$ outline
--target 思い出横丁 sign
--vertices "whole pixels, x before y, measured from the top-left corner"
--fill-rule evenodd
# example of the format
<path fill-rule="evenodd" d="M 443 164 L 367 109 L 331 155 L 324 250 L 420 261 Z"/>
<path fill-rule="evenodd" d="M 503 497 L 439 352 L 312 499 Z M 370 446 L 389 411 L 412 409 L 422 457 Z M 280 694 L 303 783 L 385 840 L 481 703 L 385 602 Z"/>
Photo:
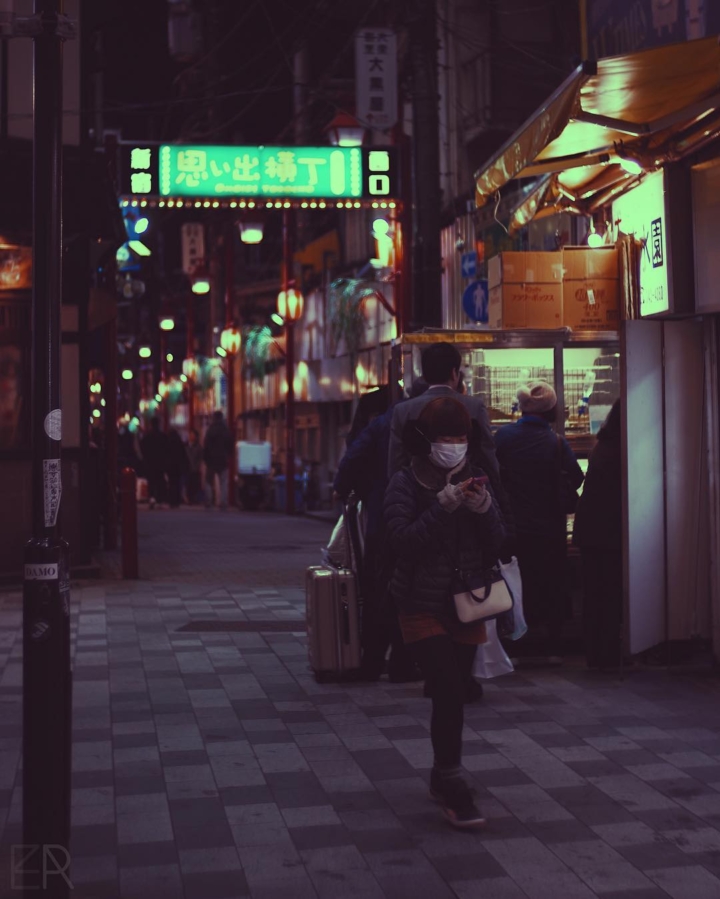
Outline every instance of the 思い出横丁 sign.
<path fill-rule="evenodd" d="M 267 147 L 196 145 L 150 146 L 124 147 L 122 161 L 123 193 L 138 196 L 225 198 L 239 197 L 273 199 L 343 199 L 362 198 L 384 200 L 398 197 L 399 192 L 393 148 L 325 147 Z"/>

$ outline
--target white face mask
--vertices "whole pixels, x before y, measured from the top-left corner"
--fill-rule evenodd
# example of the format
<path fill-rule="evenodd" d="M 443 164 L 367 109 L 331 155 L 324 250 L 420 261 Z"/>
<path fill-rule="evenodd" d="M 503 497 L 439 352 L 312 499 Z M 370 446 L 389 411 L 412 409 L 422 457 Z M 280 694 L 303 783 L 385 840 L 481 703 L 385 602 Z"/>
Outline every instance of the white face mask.
<path fill-rule="evenodd" d="M 467 443 L 457 444 L 431 443 L 430 461 L 437 466 L 444 469 L 453 469 L 463 461 L 467 453 Z"/>

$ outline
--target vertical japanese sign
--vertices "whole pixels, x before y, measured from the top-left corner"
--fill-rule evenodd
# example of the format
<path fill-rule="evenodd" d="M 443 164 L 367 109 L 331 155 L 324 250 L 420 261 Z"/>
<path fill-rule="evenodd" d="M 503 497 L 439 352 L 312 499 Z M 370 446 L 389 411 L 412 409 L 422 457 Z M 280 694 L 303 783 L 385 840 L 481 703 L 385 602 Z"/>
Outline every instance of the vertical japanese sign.
<path fill-rule="evenodd" d="M 663 170 L 646 176 L 642 183 L 617 199 L 613 204 L 612 219 L 620 222 L 619 227 L 622 232 L 633 235 L 644 243 L 640 263 L 640 314 L 645 316 L 669 311 L 671 302 L 669 276 L 667 261 L 667 238 L 665 222 L 665 183 Z"/>
<path fill-rule="evenodd" d="M 374 129 L 381 130 L 389 129 L 397 123 L 398 115 L 397 86 L 397 55 L 396 36 L 392 30 L 380 28 L 366 28 L 357 32 L 355 42 L 356 110 L 357 119 Z"/>
<path fill-rule="evenodd" d="M 157 192 L 157 186 L 155 182 L 155 166 L 153 150 L 149 147 L 132 147 L 130 151 L 130 189 L 132 194 L 152 194 Z"/>
<path fill-rule="evenodd" d="M 205 255 L 204 229 L 202 224 L 198 223 L 184 223 L 181 228 L 182 264 L 182 271 L 189 276 L 194 275 L 197 268 L 204 262 Z"/>

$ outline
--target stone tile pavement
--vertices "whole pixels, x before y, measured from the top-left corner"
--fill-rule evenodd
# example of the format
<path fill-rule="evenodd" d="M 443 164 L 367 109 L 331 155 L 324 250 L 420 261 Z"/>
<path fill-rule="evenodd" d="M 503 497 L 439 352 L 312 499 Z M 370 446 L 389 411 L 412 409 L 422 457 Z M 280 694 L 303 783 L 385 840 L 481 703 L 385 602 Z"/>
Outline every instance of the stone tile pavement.
<path fill-rule="evenodd" d="M 317 685 L 308 670 L 303 622 L 303 596 L 300 586 L 252 587 L 238 579 L 230 585 L 187 583 L 180 578 L 130 583 L 109 581 L 73 585 L 74 710 L 72 877 L 77 899 L 306 899 L 451 899 L 720 899 L 720 682 L 710 674 L 643 668 L 629 672 L 624 682 L 568 662 L 562 669 L 522 671 L 487 684 L 485 701 L 467 708 L 464 765 L 489 821 L 484 832 L 468 834 L 452 831 L 426 796 L 430 765 L 429 706 L 418 685 Z M 9 896 L 10 846 L 20 839 L 21 638 L 19 593 L 0 593 L 0 895 Z"/>

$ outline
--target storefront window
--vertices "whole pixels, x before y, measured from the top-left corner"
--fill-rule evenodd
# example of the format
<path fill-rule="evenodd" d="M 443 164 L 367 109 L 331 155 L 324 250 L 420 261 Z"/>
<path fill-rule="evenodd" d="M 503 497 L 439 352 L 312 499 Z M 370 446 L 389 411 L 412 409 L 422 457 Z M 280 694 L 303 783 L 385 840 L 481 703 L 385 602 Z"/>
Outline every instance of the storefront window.
<path fill-rule="evenodd" d="M 487 407 L 492 427 L 497 428 L 519 417 L 516 395 L 519 387 L 533 379 L 542 379 L 554 384 L 553 353 L 552 348 L 504 348 L 500 349 L 474 349 L 463 354 L 463 372 L 468 394 L 482 396 Z"/>
<path fill-rule="evenodd" d="M 566 413 L 565 428 L 567 437 L 584 437 L 597 434 L 613 403 L 620 395 L 620 355 L 615 349 L 584 347 L 582 348 L 565 348 L 563 356 L 565 403 Z"/>

